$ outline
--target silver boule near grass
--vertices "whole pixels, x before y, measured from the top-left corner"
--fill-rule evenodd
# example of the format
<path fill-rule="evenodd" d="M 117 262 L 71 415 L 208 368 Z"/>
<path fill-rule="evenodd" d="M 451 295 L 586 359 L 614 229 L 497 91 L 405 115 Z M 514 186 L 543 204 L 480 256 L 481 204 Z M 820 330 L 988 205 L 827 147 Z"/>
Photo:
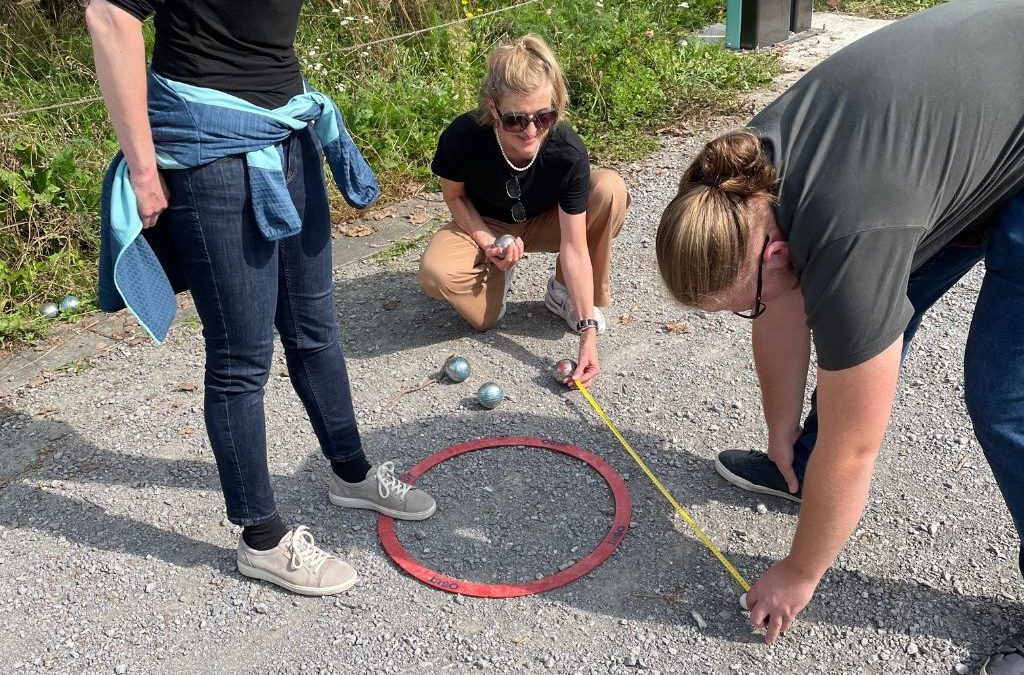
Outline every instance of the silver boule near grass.
<path fill-rule="evenodd" d="M 477 399 L 481 406 L 488 409 L 492 409 L 498 406 L 504 400 L 505 396 L 503 389 L 497 384 L 493 382 L 487 382 L 480 387 L 477 392 Z"/>
<path fill-rule="evenodd" d="M 71 313 L 77 310 L 81 304 L 79 300 L 74 294 L 68 294 L 60 302 L 59 308 L 62 313 Z"/>
<path fill-rule="evenodd" d="M 552 366 L 551 371 L 554 378 L 560 382 L 564 382 L 566 378 L 570 377 L 577 368 L 577 363 L 571 359 L 564 359 L 557 362 Z"/>
<path fill-rule="evenodd" d="M 465 381 L 470 376 L 470 365 L 468 361 L 465 357 L 452 355 L 445 361 L 444 369 L 445 375 L 454 382 L 459 383 Z"/>
<path fill-rule="evenodd" d="M 46 302 L 41 305 L 40 310 L 40 314 L 47 319 L 55 319 L 59 313 L 59 309 L 57 304 L 53 302 Z"/>

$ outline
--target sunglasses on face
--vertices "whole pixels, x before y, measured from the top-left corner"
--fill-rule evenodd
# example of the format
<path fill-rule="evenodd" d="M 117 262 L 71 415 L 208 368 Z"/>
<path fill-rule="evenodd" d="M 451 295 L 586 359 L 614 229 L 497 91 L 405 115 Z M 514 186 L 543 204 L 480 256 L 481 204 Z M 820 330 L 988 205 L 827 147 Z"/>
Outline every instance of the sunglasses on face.
<path fill-rule="evenodd" d="M 545 131 L 555 124 L 558 118 L 558 111 L 553 108 L 543 109 L 531 115 L 524 112 L 511 112 L 503 113 L 495 106 L 498 113 L 503 130 L 507 132 L 519 133 L 524 132 L 532 122 L 540 132 Z"/>

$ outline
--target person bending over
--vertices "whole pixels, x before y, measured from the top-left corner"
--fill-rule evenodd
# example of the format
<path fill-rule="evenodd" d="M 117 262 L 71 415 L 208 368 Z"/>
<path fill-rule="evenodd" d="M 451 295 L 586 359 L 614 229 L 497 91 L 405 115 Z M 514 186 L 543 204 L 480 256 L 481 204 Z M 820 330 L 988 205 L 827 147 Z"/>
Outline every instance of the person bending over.
<path fill-rule="evenodd" d="M 986 263 L 985 279 L 975 306 L 964 360 L 966 405 L 975 431 L 1019 533 L 1024 529 L 1024 194 L 1024 4 L 1019 0 L 962 0 L 927 10 L 870 34 L 824 61 L 750 121 L 749 129 L 726 134 L 708 143 L 683 175 L 677 194 L 665 210 L 656 236 L 656 252 L 664 283 L 678 302 L 712 311 L 731 310 L 753 321 L 753 350 L 768 431 L 767 453 L 726 449 L 717 458 L 717 471 L 738 487 L 802 502 L 797 532 L 788 553 L 755 583 L 747 597 L 753 624 L 767 626 L 767 641 L 774 641 L 808 603 L 821 578 L 854 531 L 864 508 L 875 462 L 890 416 L 901 362 L 925 311 L 982 257 Z M 1024 675 L 1024 633 L 1010 640 L 982 668 L 985 675 Z M 800 422 L 812 338 L 818 358 L 817 388 L 809 418 Z"/>

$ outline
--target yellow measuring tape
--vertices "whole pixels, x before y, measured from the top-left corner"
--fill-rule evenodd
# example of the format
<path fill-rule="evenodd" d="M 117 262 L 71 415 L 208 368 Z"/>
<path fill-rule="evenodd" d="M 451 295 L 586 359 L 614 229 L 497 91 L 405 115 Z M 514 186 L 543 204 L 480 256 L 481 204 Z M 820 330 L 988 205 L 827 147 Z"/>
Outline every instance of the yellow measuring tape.
<path fill-rule="evenodd" d="M 728 571 L 744 591 L 749 591 L 750 585 L 715 545 L 686 510 L 682 508 L 638 454 L 625 439 L 612 421 L 581 382 L 574 380 L 576 385 L 588 402 L 655 486 L 691 528 L 702 542 Z"/>

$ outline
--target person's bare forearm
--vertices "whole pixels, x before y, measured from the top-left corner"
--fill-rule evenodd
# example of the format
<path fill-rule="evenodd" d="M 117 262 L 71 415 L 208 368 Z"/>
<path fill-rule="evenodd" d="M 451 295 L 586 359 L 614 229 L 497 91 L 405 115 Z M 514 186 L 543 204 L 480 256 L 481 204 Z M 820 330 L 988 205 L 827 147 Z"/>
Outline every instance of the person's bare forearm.
<path fill-rule="evenodd" d="M 455 224 L 461 229 L 466 232 L 482 250 L 494 246 L 495 236 L 479 214 L 467 195 L 463 194 L 453 198 L 446 197 L 445 201 L 453 217 Z"/>
<path fill-rule="evenodd" d="M 580 251 L 578 246 L 571 245 L 562 245 L 559 255 L 559 259 L 569 296 L 577 315 L 577 320 L 594 317 L 594 304 L 593 273 L 592 266 L 588 251 Z"/>
<path fill-rule="evenodd" d="M 576 320 L 594 317 L 594 290 L 593 269 L 586 237 L 587 227 L 586 212 L 578 214 L 567 214 L 559 207 L 560 246 L 559 259 L 569 297 L 576 313 Z"/>
<path fill-rule="evenodd" d="M 103 0 L 91 0 L 86 12 L 86 20 L 92 39 L 97 78 L 120 145 L 134 180 L 143 180 L 155 178 L 157 171 L 154 147 L 147 111 L 147 94 L 145 45 L 140 22 L 135 17 Z"/>
<path fill-rule="evenodd" d="M 810 354 L 810 332 L 806 325 L 802 296 L 799 289 L 793 289 L 771 303 L 766 312 L 754 322 L 752 339 L 755 362 L 761 388 L 764 411 L 770 442 L 774 439 L 791 443 L 799 432 Z"/>
<path fill-rule="evenodd" d="M 902 342 L 899 341 L 868 362 L 844 371 L 819 371 L 819 439 L 808 465 L 798 526 L 789 557 L 789 563 L 803 574 L 819 577 L 824 574 L 855 530 L 865 506 L 874 466 L 888 423 L 895 391 Z"/>
<path fill-rule="evenodd" d="M 820 579 L 836 558 L 856 528 L 866 503 L 878 447 L 870 443 L 855 447 L 819 441 L 809 461 L 803 486 L 801 511 L 797 530 L 788 558 L 791 565 L 807 578 Z"/>

